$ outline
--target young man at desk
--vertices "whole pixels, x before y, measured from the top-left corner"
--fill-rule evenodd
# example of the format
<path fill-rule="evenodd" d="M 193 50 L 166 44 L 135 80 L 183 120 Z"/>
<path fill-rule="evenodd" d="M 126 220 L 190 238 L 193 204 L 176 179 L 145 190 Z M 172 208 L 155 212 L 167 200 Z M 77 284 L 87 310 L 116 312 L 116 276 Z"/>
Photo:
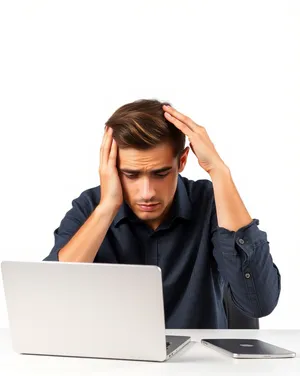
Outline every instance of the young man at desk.
<path fill-rule="evenodd" d="M 270 314 L 277 304 L 280 293 L 280 274 L 272 259 L 266 233 L 258 228 L 259 220 L 251 218 L 241 199 L 232 179 L 229 167 L 225 164 L 217 152 L 205 129 L 188 117 L 156 100 L 140 100 L 122 106 L 107 121 L 101 148 L 99 173 L 101 185 L 87 190 L 72 202 L 72 207 L 61 221 L 60 227 L 54 231 L 55 241 L 54 247 L 44 261 L 112 263 L 158 265 L 162 271 L 166 328 L 227 328 L 227 320 L 223 304 L 223 292 L 225 284 L 229 286 L 233 301 L 237 308 L 247 316 L 257 318 Z M 200 167 L 210 175 L 211 180 L 192 181 L 180 175 L 186 164 L 190 147 L 184 148 L 186 135 Z"/>

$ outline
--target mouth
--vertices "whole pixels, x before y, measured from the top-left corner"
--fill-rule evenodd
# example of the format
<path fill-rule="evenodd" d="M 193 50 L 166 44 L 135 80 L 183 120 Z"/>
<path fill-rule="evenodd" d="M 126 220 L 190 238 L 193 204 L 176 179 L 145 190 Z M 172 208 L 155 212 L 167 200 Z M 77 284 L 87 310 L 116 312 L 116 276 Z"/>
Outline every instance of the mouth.
<path fill-rule="evenodd" d="M 145 211 L 152 211 L 156 210 L 156 209 L 159 205 L 159 203 L 155 204 L 138 204 L 138 205 L 140 209 L 140 210 Z"/>

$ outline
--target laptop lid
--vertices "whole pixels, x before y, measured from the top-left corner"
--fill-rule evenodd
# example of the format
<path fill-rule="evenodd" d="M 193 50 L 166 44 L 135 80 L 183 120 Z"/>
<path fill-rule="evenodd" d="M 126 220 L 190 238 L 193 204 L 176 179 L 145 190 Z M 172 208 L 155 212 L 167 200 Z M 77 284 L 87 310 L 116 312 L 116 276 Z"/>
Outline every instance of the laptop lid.
<path fill-rule="evenodd" d="M 161 361 L 166 359 L 166 351 L 165 328 L 161 270 L 156 266 L 85 263 L 4 261 L 1 265 L 9 322 L 14 350 L 20 353 L 96 357 L 126 359 L 154 360 Z"/>

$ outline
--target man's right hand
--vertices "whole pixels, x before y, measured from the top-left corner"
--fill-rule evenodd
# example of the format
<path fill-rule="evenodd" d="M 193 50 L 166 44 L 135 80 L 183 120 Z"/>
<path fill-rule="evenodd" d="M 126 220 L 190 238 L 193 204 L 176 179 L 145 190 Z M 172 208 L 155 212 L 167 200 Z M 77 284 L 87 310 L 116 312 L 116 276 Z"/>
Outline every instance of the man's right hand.
<path fill-rule="evenodd" d="M 104 134 L 100 151 L 100 161 L 99 172 L 101 187 L 101 195 L 100 204 L 111 209 L 111 210 L 116 211 L 119 209 L 123 202 L 123 193 L 120 179 L 118 174 L 117 165 L 117 155 L 118 147 L 116 142 L 112 136 L 112 128 L 107 126 L 106 126 Z"/>

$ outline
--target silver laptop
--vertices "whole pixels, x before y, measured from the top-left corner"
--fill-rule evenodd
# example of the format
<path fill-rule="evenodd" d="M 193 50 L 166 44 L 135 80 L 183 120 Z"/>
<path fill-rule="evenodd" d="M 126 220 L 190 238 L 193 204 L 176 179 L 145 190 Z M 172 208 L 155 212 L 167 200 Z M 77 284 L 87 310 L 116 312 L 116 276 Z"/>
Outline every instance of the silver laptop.
<path fill-rule="evenodd" d="M 235 358 L 251 358 L 255 359 L 262 358 L 286 358 L 295 357 L 296 353 L 291 351 L 257 339 L 226 338 L 218 339 L 202 339 L 201 343 L 216 350 L 224 353 Z"/>
<path fill-rule="evenodd" d="M 4 289 L 13 349 L 18 353 L 122 359 L 154 361 L 164 361 L 172 356 L 190 341 L 190 336 L 165 336 L 165 323 L 161 269 L 156 266 L 109 264 L 85 263 L 3 261 L 1 266 Z"/>

